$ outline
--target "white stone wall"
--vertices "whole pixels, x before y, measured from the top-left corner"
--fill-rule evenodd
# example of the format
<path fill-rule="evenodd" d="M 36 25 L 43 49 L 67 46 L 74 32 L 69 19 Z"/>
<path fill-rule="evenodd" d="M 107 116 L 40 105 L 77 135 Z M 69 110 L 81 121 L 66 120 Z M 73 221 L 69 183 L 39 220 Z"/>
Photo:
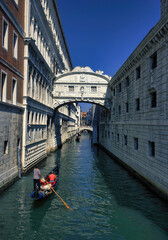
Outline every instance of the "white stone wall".
<path fill-rule="evenodd" d="M 23 138 L 22 161 L 22 169 L 25 171 L 47 156 L 47 154 L 56 149 L 67 137 L 67 133 L 63 131 L 64 127 L 61 123 L 62 119 L 53 108 L 52 94 L 53 86 L 53 81 L 57 73 L 67 70 L 71 70 L 72 65 L 61 24 L 56 2 L 54 1 L 40 0 L 42 1 L 25 0 L 25 29 L 24 74 L 25 78 L 24 85 L 24 94 L 23 103 L 25 107 L 23 125 Z"/>
<path fill-rule="evenodd" d="M 168 15 L 161 19 L 158 23 L 149 33 L 131 55 L 115 75 L 109 84 L 112 90 L 112 101 L 110 114 L 101 111 L 100 132 L 100 144 L 106 148 L 110 152 L 131 168 L 151 184 L 158 190 L 168 196 L 168 160 L 167 156 L 168 136 Z M 139 101 L 139 109 L 138 111 L 137 106 Z M 140 77 L 139 74 L 139 66 L 140 68 Z M 128 84 L 128 76 L 129 78 L 129 87 Z"/>

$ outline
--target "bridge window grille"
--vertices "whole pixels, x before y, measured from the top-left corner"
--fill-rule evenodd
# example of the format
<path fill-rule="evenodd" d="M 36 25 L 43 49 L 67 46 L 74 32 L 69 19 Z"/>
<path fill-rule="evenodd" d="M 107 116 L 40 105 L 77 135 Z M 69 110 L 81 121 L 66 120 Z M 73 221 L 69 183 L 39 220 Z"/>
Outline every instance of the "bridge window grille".
<path fill-rule="evenodd" d="M 110 131 L 108 131 L 108 137 L 110 140 Z"/>
<path fill-rule="evenodd" d="M 141 76 L 141 70 L 140 66 L 136 68 L 136 79 L 139 79 Z"/>
<path fill-rule="evenodd" d="M 113 90 L 113 94 L 115 97 L 115 87 Z"/>
<path fill-rule="evenodd" d="M 74 86 L 69 86 L 68 89 L 69 87 L 69 92 L 74 92 Z"/>
<path fill-rule="evenodd" d="M 156 156 L 155 155 L 155 142 L 148 141 L 148 155 L 152 157 Z"/>
<path fill-rule="evenodd" d="M 157 66 L 157 52 L 155 52 L 150 58 L 150 66 L 151 70 L 155 69 Z"/>
<path fill-rule="evenodd" d="M 97 92 L 97 87 L 95 86 L 91 86 L 91 92 Z"/>
<path fill-rule="evenodd" d="M 134 149 L 137 150 L 138 150 L 138 138 L 134 138 Z"/>

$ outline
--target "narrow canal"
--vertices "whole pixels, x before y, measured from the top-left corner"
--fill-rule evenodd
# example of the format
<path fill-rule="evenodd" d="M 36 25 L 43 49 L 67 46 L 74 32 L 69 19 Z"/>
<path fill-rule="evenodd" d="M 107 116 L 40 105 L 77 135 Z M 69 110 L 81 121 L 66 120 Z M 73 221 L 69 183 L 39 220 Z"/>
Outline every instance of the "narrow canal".
<path fill-rule="evenodd" d="M 57 192 L 63 199 L 73 210 L 68 210 L 55 194 L 43 201 L 39 202 L 35 202 L 29 196 L 32 190 L 33 185 L 32 178 L 32 172 L 25 176 L 6 191 L 0 195 L 0 239 L 5 240 L 34 240 L 52 239 L 65 240 L 83 240 L 90 239 L 96 240 L 100 239 L 105 240 L 163 240 L 168 239 L 168 204 L 158 198 L 135 179 L 124 169 L 113 161 L 106 153 L 96 147 L 91 147 L 91 140 L 89 135 L 82 135 L 80 143 L 74 141 L 65 143 L 62 148 L 51 155 L 39 165 L 42 174 L 45 175 L 54 168 L 55 164 L 59 164 L 60 170 Z"/>

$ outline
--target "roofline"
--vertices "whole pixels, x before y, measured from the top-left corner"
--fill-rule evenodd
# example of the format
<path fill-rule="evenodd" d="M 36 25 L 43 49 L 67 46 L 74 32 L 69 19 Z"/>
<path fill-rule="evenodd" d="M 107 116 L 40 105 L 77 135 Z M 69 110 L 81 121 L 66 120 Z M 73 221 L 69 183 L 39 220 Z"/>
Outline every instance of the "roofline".
<path fill-rule="evenodd" d="M 60 27 L 61 32 L 62 34 L 66 49 L 69 59 L 72 70 L 73 68 L 73 66 L 69 51 L 65 36 L 63 29 L 62 23 L 61 20 L 59 13 L 58 7 L 57 4 L 57 0 L 53 0 L 54 5 L 56 14 L 57 16 Z"/>

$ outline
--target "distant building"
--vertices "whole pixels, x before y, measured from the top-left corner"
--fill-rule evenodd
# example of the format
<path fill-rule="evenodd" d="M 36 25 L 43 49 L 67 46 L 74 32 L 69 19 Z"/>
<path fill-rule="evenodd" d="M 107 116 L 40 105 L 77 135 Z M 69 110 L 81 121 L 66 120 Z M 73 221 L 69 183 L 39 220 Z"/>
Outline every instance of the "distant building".
<path fill-rule="evenodd" d="M 86 126 L 87 124 L 86 120 L 87 118 L 87 112 L 82 112 L 81 110 L 81 126 Z"/>
<path fill-rule="evenodd" d="M 86 125 L 91 126 L 92 124 L 92 117 L 93 111 L 93 107 L 89 108 L 89 110 L 87 111 L 86 124 Z"/>

